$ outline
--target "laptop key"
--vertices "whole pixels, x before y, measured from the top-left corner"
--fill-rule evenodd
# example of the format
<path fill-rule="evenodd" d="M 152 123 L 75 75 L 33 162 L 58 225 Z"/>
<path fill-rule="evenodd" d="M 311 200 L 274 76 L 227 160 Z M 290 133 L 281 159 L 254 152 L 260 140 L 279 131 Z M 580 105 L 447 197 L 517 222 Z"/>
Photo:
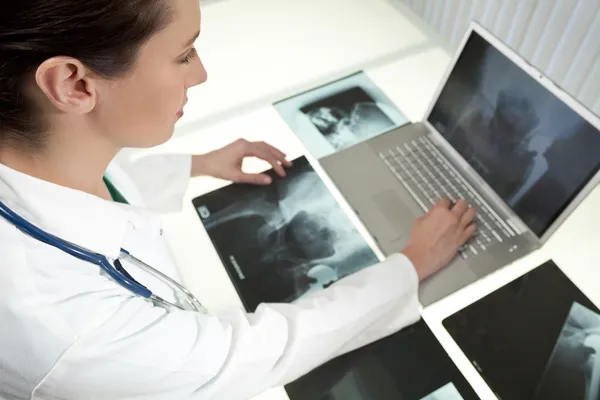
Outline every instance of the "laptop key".
<path fill-rule="evenodd" d="M 503 235 L 508 238 L 512 237 L 510 228 L 504 226 L 503 221 L 499 221 L 487 204 L 467 186 L 463 180 L 441 156 L 429 139 L 419 137 L 419 139 L 388 150 L 387 154 L 380 153 L 381 158 L 420 206 L 426 212 L 442 198 L 447 198 L 454 202 L 461 198 L 469 201 L 469 206 L 476 209 L 477 213 L 475 220 L 477 231 L 472 241 L 460 251 L 462 258 L 477 254 L 481 251 L 485 251 L 495 242 L 504 242 Z"/>

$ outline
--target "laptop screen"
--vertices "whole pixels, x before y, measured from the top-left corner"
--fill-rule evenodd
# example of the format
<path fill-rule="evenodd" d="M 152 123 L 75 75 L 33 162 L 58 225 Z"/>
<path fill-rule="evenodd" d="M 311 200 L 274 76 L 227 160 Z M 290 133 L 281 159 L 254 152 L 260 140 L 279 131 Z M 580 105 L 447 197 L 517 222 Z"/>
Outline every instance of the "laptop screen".
<path fill-rule="evenodd" d="M 531 229 L 540 237 L 594 175 L 600 166 L 600 132 L 478 34 L 472 32 L 443 89 L 430 115 L 428 120 Z"/>

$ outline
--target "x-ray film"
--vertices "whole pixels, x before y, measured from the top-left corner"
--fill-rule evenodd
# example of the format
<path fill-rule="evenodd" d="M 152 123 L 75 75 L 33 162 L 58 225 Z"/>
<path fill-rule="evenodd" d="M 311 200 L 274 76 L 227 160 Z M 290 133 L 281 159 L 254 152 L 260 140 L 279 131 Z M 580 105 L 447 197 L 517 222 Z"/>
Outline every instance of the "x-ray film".
<path fill-rule="evenodd" d="M 364 72 L 360 72 L 275 103 L 274 107 L 290 128 L 304 144 L 311 155 L 319 159 L 364 141 L 409 122 L 405 116 L 375 83 L 374 84 Z"/>
<path fill-rule="evenodd" d="M 437 340 L 425 322 L 422 320 L 393 335 L 333 360 L 286 386 L 286 390 L 291 400 L 472 400 L 478 397 Z"/>
<path fill-rule="evenodd" d="M 234 184 L 194 199 L 193 203 L 246 308 L 253 311 L 260 302 L 291 302 L 307 294 L 324 288 L 345 276 L 379 262 L 377 256 L 304 156 L 293 161 L 293 167 L 287 170 L 287 177 L 279 178 L 272 170 L 268 172 L 273 179 L 273 184 L 266 186 L 255 186 L 244 184 Z"/>
<path fill-rule="evenodd" d="M 501 400 L 600 400 L 600 316 L 598 308 L 567 278 L 553 262 L 549 261 L 448 318 L 443 322 L 445 327 L 488 384 Z"/>

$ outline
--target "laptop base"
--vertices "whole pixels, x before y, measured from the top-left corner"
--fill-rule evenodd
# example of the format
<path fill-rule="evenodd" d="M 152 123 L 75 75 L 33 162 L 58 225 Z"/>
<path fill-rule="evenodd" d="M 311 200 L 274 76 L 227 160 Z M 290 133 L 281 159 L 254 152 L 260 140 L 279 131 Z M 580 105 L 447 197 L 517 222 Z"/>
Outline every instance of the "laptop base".
<path fill-rule="evenodd" d="M 409 124 L 370 140 L 324 158 L 320 160 L 322 166 L 368 230 L 384 254 L 388 255 L 402 251 L 406 245 L 415 219 L 426 214 L 413 197 L 379 157 L 379 153 L 427 135 L 428 131 L 423 124 Z M 522 234 L 495 244 L 484 252 L 474 254 L 466 260 L 457 256 L 448 267 L 421 283 L 419 293 L 421 303 L 426 306 L 439 300 L 498 269 L 511 263 L 535 250 L 538 246 L 533 235 Z"/>

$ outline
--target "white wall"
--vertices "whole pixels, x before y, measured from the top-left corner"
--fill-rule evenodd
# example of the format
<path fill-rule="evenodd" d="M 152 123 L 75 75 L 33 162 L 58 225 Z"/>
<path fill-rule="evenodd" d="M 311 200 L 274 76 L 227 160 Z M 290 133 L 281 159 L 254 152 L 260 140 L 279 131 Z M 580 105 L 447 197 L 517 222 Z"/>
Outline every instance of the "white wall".
<path fill-rule="evenodd" d="M 392 0 L 401 8 L 409 8 L 431 26 L 453 46 L 457 46 L 470 21 L 476 20 L 518 52 L 529 61 L 598 115 L 600 115 L 600 0 Z"/>
<path fill-rule="evenodd" d="M 196 45 L 208 71 L 208 82 L 190 90 L 185 115 L 178 123 L 177 133 L 192 132 L 199 128 L 229 118 L 358 71 L 423 54 L 440 47 L 428 34 L 434 31 L 410 12 L 410 20 L 388 0 L 212 0 L 200 0 L 202 11 L 201 33 Z M 426 28 L 413 24 L 413 18 Z"/>

